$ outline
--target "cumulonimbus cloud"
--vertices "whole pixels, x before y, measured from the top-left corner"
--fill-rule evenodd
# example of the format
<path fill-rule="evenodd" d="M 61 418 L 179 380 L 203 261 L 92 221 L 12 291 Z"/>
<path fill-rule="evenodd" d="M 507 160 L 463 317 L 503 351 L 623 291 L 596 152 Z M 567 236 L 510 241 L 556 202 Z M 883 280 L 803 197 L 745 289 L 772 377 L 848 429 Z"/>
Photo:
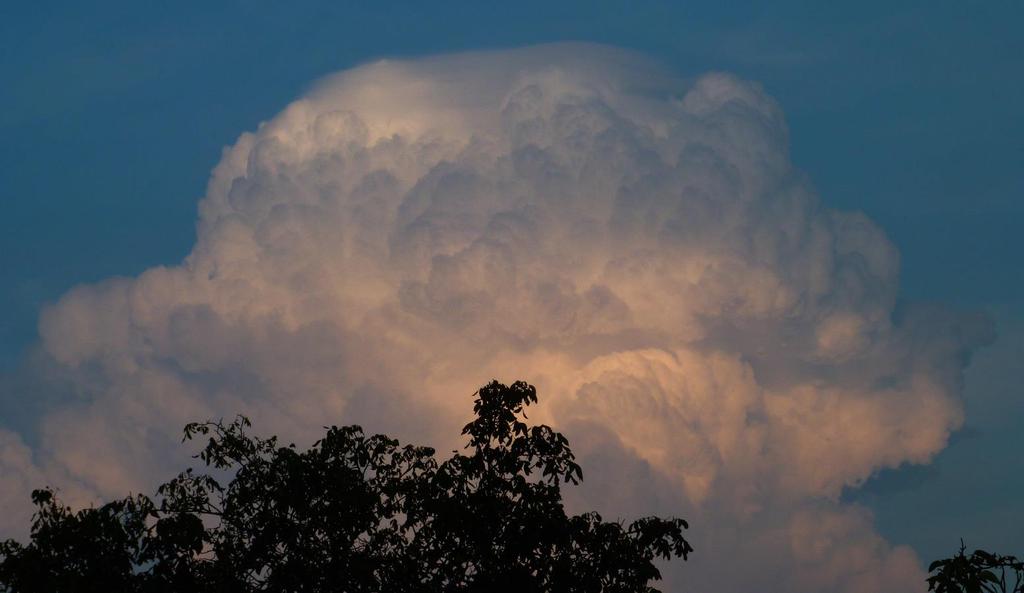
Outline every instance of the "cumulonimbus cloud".
<path fill-rule="evenodd" d="M 39 417 L 33 448 L 11 431 L 0 432 L 3 501 L 27 493 L 27 485 L 47 480 L 86 500 L 146 488 L 181 463 L 180 427 L 188 421 L 246 412 L 262 430 L 301 441 L 324 424 L 356 422 L 409 439 L 453 446 L 474 388 L 493 377 L 534 381 L 544 398 L 536 417 L 568 430 L 585 461 L 589 487 L 573 495 L 590 505 L 621 514 L 680 513 L 692 518 L 697 555 L 670 575 L 674 587 L 722 592 L 756 590 L 876 592 L 922 590 L 923 574 L 913 551 L 887 543 L 874 532 L 869 512 L 838 499 L 881 468 L 929 461 L 963 422 L 959 383 L 970 350 L 985 340 L 986 325 L 935 307 L 897 306 L 899 256 L 882 230 L 862 214 L 828 209 L 788 157 L 788 131 L 780 108 L 759 86 L 722 73 L 684 80 L 629 52 L 588 45 L 557 45 L 404 61 L 380 61 L 332 76 L 224 152 L 200 207 L 197 244 L 182 264 L 76 288 L 42 314 L 41 354 L 74 388 Z M 8 529 L 27 520 L 12 512 Z"/>

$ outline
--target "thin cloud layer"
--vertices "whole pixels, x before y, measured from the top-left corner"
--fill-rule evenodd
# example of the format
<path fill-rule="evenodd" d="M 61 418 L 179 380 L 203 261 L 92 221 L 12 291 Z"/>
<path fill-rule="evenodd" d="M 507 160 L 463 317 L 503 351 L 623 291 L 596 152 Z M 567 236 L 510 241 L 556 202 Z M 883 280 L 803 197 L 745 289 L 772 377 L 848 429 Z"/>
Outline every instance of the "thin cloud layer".
<path fill-rule="evenodd" d="M 670 570 L 670 583 L 688 590 L 747 591 L 771 582 L 788 591 L 921 591 L 924 577 L 914 552 L 879 538 L 867 510 L 838 501 L 843 488 L 855 487 L 881 468 L 929 461 L 963 422 L 959 383 L 972 348 L 987 340 L 987 324 L 933 307 L 897 306 L 899 255 L 882 230 L 864 215 L 828 209 L 788 157 L 788 131 L 780 107 L 757 85 L 720 73 L 684 81 L 630 53 L 590 45 L 559 45 L 404 61 L 382 61 L 334 75 L 225 151 L 200 205 L 197 243 L 183 264 L 76 288 L 44 312 L 40 321 L 41 355 L 75 386 L 40 415 L 32 449 L 15 432 L 0 431 L 0 498 L 5 502 L 48 480 L 83 500 L 143 489 L 181 465 L 180 428 L 187 421 L 245 412 L 259 428 L 304 443 L 325 423 L 358 423 L 412 440 L 454 447 L 474 389 L 493 377 L 534 381 L 543 397 L 534 417 L 567 430 L 584 460 L 587 480 L 574 500 L 623 516 L 676 512 L 693 520 L 695 560 Z M 8 531 L 27 521 L 16 513 L 5 518 Z"/>

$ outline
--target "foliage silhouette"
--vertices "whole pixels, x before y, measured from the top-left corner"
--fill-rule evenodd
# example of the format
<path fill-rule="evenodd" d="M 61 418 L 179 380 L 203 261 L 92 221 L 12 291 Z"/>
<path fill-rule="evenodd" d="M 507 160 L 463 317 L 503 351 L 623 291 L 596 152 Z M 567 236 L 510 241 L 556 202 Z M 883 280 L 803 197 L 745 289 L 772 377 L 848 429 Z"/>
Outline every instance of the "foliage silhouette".
<path fill-rule="evenodd" d="M 155 499 L 140 495 L 75 512 L 59 503 L 50 489 L 32 493 L 37 508 L 28 545 L 9 540 L 0 545 L 0 590 L 16 593 L 91 592 L 447 592 L 651 592 L 660 575 L 653 561 L 686 556 L 693 550 L 682 534 L 686 521 L 648 517 L 629 524 L 606 522 L 596 512 L 567 517 L 561 499 L 561 484 L 579 482 L 583 476 L 565 437 L 546 426 L 527 426 L 523 407 L 538 401 L 534 387 L 521 381 L 508 386 L 493 381 L 476 392 L 475 419 L 464 427 L 468 451 L 438 463 L 431 448 L 405 445 L 384 435 L 366 436 L 358 426 L 333 427 L 306 452 L 247 434 L 248 421 L 194 423 L 185 427 L 185 440 L 203 436 L 209 440 L 197 457 L 224 480 L 189 469 L 158 489 Z"/>
<path fill-rule="evenodd" d="M 1024 593 L 1024 563 L 1015 557 L 994 554 L 978 549 L 969 556 L 965 554 L 966 546 L 962 542 L 959 552 L 953 557 L 932 562 L 929 568 L 930 575 L 927 579 L 929 590 L 938 593 Z"/>

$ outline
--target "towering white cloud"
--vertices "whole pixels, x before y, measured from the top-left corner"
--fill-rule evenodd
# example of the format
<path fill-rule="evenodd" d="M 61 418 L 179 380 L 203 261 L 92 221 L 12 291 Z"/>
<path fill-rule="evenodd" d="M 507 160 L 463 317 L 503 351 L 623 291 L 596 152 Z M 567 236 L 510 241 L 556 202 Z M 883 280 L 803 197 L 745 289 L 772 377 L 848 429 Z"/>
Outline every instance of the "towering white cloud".
<path fill-rule="evenodd" d="M 45 478 L 84 498 L 146 488 L 183 462 L 178 432 L 186 421 L 246 412 L 261 430 L 305 442 L 325 423 L 354 423 L 449 447 L 470 411 L 470 393 L 492 377 L 534 381 L 543 397 L 536 417 L 567 430 L 586 462 L 587 488 L 573 494 L 580 503 L 627 515 L 676 512 L 692 518 L 697 555 L 670 576 L 681 589 L 724 592 L 756 590 L 876 592 L 922 590 L 923 575 L 912 550 L 889 545 L 875 533 L 867 511 L 839 503 L 842 488 L 856 486 L 880 468 L 928 461 L 963 421 L 958 387 L 969 350 L 983 338 L 985 326 L 938 309 L 897 305 L 899 255 L 880 229 L 863 215 L 828 209 L 789 159 L 787 131 L 781 110 L 758 86 L 721 73 L 681 81 L 635 55 L 597 46 L 567 45 L 371 64 L 336 75 L 226 150 L 200 206 L 197 244 L 183 264 L 74 289 L 41 316 L 42 348 L 76 388 L 40 418 L 34 450 L 12 433 L 0 432 L 3 500 Z"/>

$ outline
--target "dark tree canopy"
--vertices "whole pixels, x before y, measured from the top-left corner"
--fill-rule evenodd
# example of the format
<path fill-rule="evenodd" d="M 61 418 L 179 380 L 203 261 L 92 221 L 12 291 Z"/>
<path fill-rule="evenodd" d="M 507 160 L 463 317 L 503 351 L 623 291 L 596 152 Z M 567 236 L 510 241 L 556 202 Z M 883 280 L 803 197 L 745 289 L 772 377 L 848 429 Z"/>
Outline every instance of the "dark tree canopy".
<path fill-rule="evenodd" d="M 527 426 L 523 407 L 537 401 L 535 388 L 521 381 L 506 386 L 493 381 L 476 393 L 475 419 L 463 428 L 467 451 L 438 462 L 433 448 L 405 445 L 384 435 L 366 436 L 358 426 L 333 427 L 306 452 L 247 434 L 248 421 L 195 423 L 185 427 L 185 439 L 206 436 L 208 441 L 197 457 L 221 479 L 189 469 L 159 488 L 155 497 L 135 496 L 76 512 L 59 503 L 50 489 L 32 493 L 37 508 L 28 545 L 9 540 L 0 545 L 0 590 L 16 593 L 93 592 L 442 592 L 652 592 L 651 582 L 661 579 L 655 559 L 686 558 L 692 549 L 681 533 L 688 525 L 681 519 L 644 518 L 629 524 L 605 521 L 596 512 L 568 517 L 562 505 L 561 484 L 580 482 L 582 474 L 564 436 L 546 426 Z"/>
<path fill-rule="evenodd" d="M 929 568 L 930 575 L 927 580 L 930 591 L 937 593 L 1024 593 L 1024 562 L 1012 556 L 994 554 L 983 550 L 976 550 L 970 555 L 965 554 L 966 548 L 962 543 L 959 552 L 953 557 L 932 562 Z"/>

